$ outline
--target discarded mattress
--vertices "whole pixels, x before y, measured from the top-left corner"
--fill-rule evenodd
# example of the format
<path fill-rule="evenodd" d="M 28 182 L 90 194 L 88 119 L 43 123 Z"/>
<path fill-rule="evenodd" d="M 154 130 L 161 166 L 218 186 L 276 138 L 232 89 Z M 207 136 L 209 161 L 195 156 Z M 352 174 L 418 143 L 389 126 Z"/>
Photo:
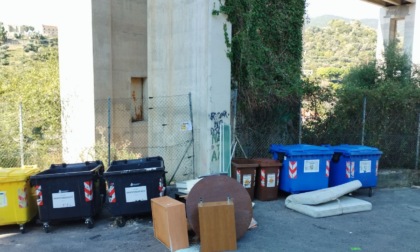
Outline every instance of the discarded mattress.
<path fill-rule="evenodd" d="M 344 184 L 332 187 L 314 191 L 291 195 L 286 198 L 285 203 L 286 207 L 296 211 L 310 216 L 315 218 L 324 217 L 371 210 L 373 205 L 369 202 L 351 197 L 345 196 L 344 195 L 348 194 L 360 188 L 362 185 L 358 179 Z"/>

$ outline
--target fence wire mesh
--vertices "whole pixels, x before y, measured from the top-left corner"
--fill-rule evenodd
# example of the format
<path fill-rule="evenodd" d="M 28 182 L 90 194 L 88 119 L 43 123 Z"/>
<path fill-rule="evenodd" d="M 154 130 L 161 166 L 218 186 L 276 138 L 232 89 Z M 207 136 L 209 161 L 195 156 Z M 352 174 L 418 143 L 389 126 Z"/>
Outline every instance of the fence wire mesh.
<path fill-rule="evenodd" d="M 363 106 L 364 97 L 356 97 L 353 103 L 358 112 L 341 116 L 335 115 L 332 110 L 322 116 L 312 112 L 316 109 L 312 107 L 305 107 L 293 118 L 289 120 L 295 123 L 282 122 L 272 114 L 267 116 L 254 121 L 243 121 L 244 116 L 238 110 L 235 134 L 233 141 L 235 147 L 234 156 L 251 158 L 264 157 L 270 157 L 269 148 L 271 144 L 281 144 L 286 145 L 299 143 L 317 145 L 338 145 L 342 144 L 371 146 L 377 148 L 383 152 L 380 161 L 381 168 L 399 168 L 412 169 L 418 167 L 419 161 L 418 152 L 420 119 L 419 114 L 410 109 L 397 109 L 398 113 L 394 111 L 388 111 L 381 106 L 380 97 L 377 101 L 372 97 L 367 99 L 366 106 Z M 300 130 L 296 129 L 293 125 L 298 125 L 299 117 L 301 117 L 302 122 Z M 237 143 L 242 144 L 243 150 L 239 147 Z"/>
<path fill-rule="evenodd" d="M 160 156 L 164 159 L 167 180 L 179 181 L 193 178 L 194 174 L 193 165 L 194 154 L 193 153 L 193 143 L 192 118 L 190 97 L 187 93 L 186 95 L 150 97 L 143 101 L 143 106 L 139 117 L 139 109 L 135 110 L 132 99 L 123 99 L 101 100 L 97 101 L 96 106 L 96 135 L 97 140 L 95 152 L 96 156 L 105 161 L 129 159 L 145 157 Z"/>
<path fill-rule="evenodd" d="M 56 163 L 61 162 L 61 134 L 59 128 L 54 130 L 46 126 L 49 124 L 39 118 L 39 112 L 28 109 L 20 103 L 2 102 L 0 106 L 0 167 L 19 167 L 25 165 L 36 165 L 41 168 L 48 168 L 51 163 Z"/>
<path fill-rule="evenodd" d="M 338 117 L 331 113 L 322 118 L 318 115 L 302 113 L 302 135 L 298 127 L 299 113 L 287 120 L 275 118 L 275 114 L 260 113 L 255 121 L 249 121 L 249 116 L 244 116 L 239 110 L 234 117 L 236 126 L 232 136 L 233 157 L 271 157 L 269 150 L 270 144 L 298 144 L 300 135 L 302 144 L 329 145 L 348 144 L 372 146 L 384 152 L 380 160 L 380 166 L 384 168 L 415 168 L 419 165 L 418 148 L 420 120 L 418 112 L 401 108 L 397 113 L 389 114 L 381 108 L 380 102 L 368 97 L 366 107 L 363 106 L 363 96 L 353 100 L 358 112 L 344 117 Z M 180 181 L 194 178 L 194 136 L 199 134 L 198 129 L 192 130 L 192 107 L 189 95 L 184 95 L 161 97 L 151 97 L 143 101 L 142 119 L 134 118 L 135 110 L 131 99 L 103 99 L 95 102 L 95 131 L 96 145 L 89 150 L 90 159 L 101 160 L 106 164 L 111 160 L 117 160 L 153 156 L 163 156 L 168 180 Z M 63 162 L 62 155 L 62 138 L 61 129 L 49 130 L 44 129 L 36 111 L 32 111 L 17 103 L 8 103 L 0 102 L 0 167 L 18 167 L 22 165 L 37 165 L 42 168 L 48 168 L 50 164 Z M 62 110 L 65 110 L 66 102 L 62 102 Z"/>

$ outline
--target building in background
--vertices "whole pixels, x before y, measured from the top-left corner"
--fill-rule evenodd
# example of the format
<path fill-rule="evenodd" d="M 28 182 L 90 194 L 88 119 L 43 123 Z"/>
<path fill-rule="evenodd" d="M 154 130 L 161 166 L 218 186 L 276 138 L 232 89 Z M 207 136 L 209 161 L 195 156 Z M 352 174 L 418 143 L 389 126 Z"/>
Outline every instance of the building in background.
<path fill-rule="evenodd" d="M 58 28 L 57 26 L 47 25 L 42 25 L 42 34 L 48 37 L 54 37 L 54 38 L 58 37 Z"/>
<path fill-rule="evenodd" d="M 30 24 L 15 24 L 3 23 L 0 21 L 7 32 L 7 38 L 10 39 L 15 39 L 16 37 L 21 35 L 25 37 L 29 37 L 34 34 L 36 33 L 41 34 L 47 37 L 54 38 L 58 37 L 58 28 L 57 26 L 47 25 L 42 25 L 42 27 L 36 26 L 34 26 Z"/>

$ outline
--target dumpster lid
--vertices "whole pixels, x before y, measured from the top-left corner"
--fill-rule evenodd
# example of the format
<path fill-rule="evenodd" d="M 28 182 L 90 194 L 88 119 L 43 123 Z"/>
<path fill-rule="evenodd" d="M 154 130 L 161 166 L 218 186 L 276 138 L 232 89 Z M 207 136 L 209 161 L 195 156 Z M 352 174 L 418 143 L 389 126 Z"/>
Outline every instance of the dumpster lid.
<path fill-rule="evenodd" d="M 250 159 L 246 158 L 233 158 L 231 162 L 231 164 L 237 168 L 257 168 L 259 164 Z"/>
<path fill-rule="evenodd" d="M 340 145 L 334 146 L 329 146 L 330 149 L 337 153 L 342 153 L 342 154 L 347 156 L 354 155 L 380 155 L 383 153 L 378 148 L 360 145 L 353 145 L 344 144 Z"/>
<path fill-rule="evenodd" d="M 279 160 L 267 158 L 253 158 L 252 161 L 258 163 L 259 166 L 262 167 L 280 167 L 282 166 L 282 162 L 279 161 Z"/>
<path fill-rule="evenodd" d="M 19 167 L 5 168 L 0 168 L 0 182 L 6 182 L 23 181 L 27 180 L 30 176 L 39 172 L 40 172 L 40 169 L 35 166 L 24 166 L 23 168 Z"/>
<path fill-rule="evenodd" d="M 272 144 L 270 147 L 270 153 L 275 154 L 280 153 L 284 153 L 288 156 L 299 155 L 332 155 L 333 151 L 330 149 L 326 147 L 313 145 L 304 144 L 288 145 Z"/>

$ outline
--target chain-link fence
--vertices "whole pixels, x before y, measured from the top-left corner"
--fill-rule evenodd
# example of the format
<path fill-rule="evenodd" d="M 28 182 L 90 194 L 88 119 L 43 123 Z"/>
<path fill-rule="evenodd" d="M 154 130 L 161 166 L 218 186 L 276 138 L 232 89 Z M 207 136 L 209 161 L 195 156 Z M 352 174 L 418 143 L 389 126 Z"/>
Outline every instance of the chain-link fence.
<path fill-rule="evenodd" d="M 194 142 L 192 126 L 192 108 L 190 94 L 185 95 L 150 97 L 143 101 L 141 106 L 137 106 L 132 99 L 116 99 L 100 100 L 96 102 L 96 139 L 95 156 L 107 164 L 111 161 L 144 157 L 160 156 L 164 159 L 168 182 L 184 180 L 193 178 L 194 174 L 193 166 L 194 158 Z"/>
<path fill-rule="evenodd" d="M 296 144 L 300 143 L 318 145 L 338 145 L 343 144 L 372 146 L 377 148 L 383 152 L 380 162 L 383 168 L 399 168 L 418 169 L 419 163 L 420 128 L 420 114 L 410 109 L 397 109 L 398 113 L 385 110 L 377 101 L 370 100 L 365 97 L 359 97 L 352 102 L 358 112 L 339 116 L 334 115 L 332 110 L 326 114 L 322 115 L 314 113 L 314 108 L 301 108 L 301 114 L 297 113 L 294 118 L 290 117 L 290 121 L 283 122 L 273 114 L 257 121 L 240 121 L 244 117 L 239 111 L 237 114 L 235 134 L 233 141 L 235 148 L 234 155 L 240 157 L 271 157 L 269 150 L 270 144 Z M 297 129 L 292 125 L 299 125 Z M 283 116 L 278 113 L 278 117 Z"/>
<path fill-rule="evenodd" d="M 0 105 L 0 167 L 20 167 L 26 165 L 36 165 L 41 168 L 48 168 L 51 163 L 58 163 L 62 161 L 61 152 L 61 138 L 60 127 L 52 131 L 52 127 L 45 126 L 49 124 L 42 121 L 39 116 L 39 112 L 25 108 L 21 103 L 2 102 Z"/>
<path fill-rule="evenodd" d="M 133 99 L 105 99 L 95 101 L 95 145 L 87 150 L 81 150 L 85 155 L 78 153 L 72 156 L 79 156 L 91 160 L 101 160 L 107 167 L 110 161 L 156 156 L 161 156 L 164 160 L 167 173 L 167 180 L 186 180 L 194 177 L 193 165 L 194 161 L 194 142 L 192 124 L 192 112 L 191 98 L 189 94 L 182 95 L 161 97 L 149 97 L 143 101 L 140 107 L 133 103 Z M 0 105 L 0 167 L 19 167 L 23 165 L 36 165 L 45 169 L 54 163 L 62 163 L 62 135 L 60 129 L 47 135 L 45 130 L 38 129 L 38 125 L 43 122 L 36 122 L 37 114 L 29 114 L 27 110 L 18 104 L 5 103 Z M 63 119 L 66 118 L 66 106 L 70 106 L 70 102 L 62 101 Z M 73 131 L 71 125 L 66 125 L 64 133 Z M 69 121 L 64 119 L 64 124 Z M 78 141 L 78 138 L 71 141 Z"/>
<path fill-rule="evenodd" d="M 303 110 L 293 116 L 285 117 L 285 114 L 267 113 L 261 112 L 252 123 L 240 111 L 236 112 L 236 104 L 232 103 L 232 125 L 236 125 L 232 135 L 233 157 L 271 157 L 269 150 L 270 144 L 295 144 L 300 143 L 319 145 L 357 144 L 376 147 L 382 151 L 381 168 L 419 168 L 420 116 L 417 111 L 400 109 L 398 113 L 389 114 L 375 101 L 360 97 L 353 102 L 358 112 L 340 117 L 327 113 L 321 120 L 320 115 L 308 113 Z M 190 94 L 176 96 L 150 97 L 142 103 L 141 117 L 136 116 L 137 112 L 131 99 L 104 99 L 95 102 L 95 133 L 96 145 L 89 150 L 90 159 L 101 160 L 107 165 L 109 161 L 161 155 L 165 162 L 168 180 L 180 181 L 195 178 L 194 163 L 194 135 L 199 134 L 198 129 L 193 129 L 192 107 Z M 36 112 L 27 109 L 18 103 L 0 103 L 0 167 L 17 167 L 23 165 L 37 165 L 42 168 L 48 168 L 51 163 L 62 163 L 62 140 L 61 129 L 49 130 L 42 127 Z M 301 119 L 302 124 L 296 123 Z"/>
<path fill-rule="evenodd" d="M 235 90 L 232 94 L 231 105 L 232 117 L 232 126 L 235 130 L 232 130 L 232 157 L 245 157 L 249 158 L 270 157 L 269 148 L 271 144 L 291 144 L 298 143 L 298 126 L 292 122 L 296 122 L 299 114 L 292 111 L 298 111 L 298 108 L 292 108 L 285 104 L 278 104 L 279 110 L 272 110 L 268 111 L 263 109 L 251 112 L 246 108 L 247 112 L 243 112 L 238 106 L 239 102 L 238 94 Z M 285 108 L 284 110 L 280 108 Z"/>

